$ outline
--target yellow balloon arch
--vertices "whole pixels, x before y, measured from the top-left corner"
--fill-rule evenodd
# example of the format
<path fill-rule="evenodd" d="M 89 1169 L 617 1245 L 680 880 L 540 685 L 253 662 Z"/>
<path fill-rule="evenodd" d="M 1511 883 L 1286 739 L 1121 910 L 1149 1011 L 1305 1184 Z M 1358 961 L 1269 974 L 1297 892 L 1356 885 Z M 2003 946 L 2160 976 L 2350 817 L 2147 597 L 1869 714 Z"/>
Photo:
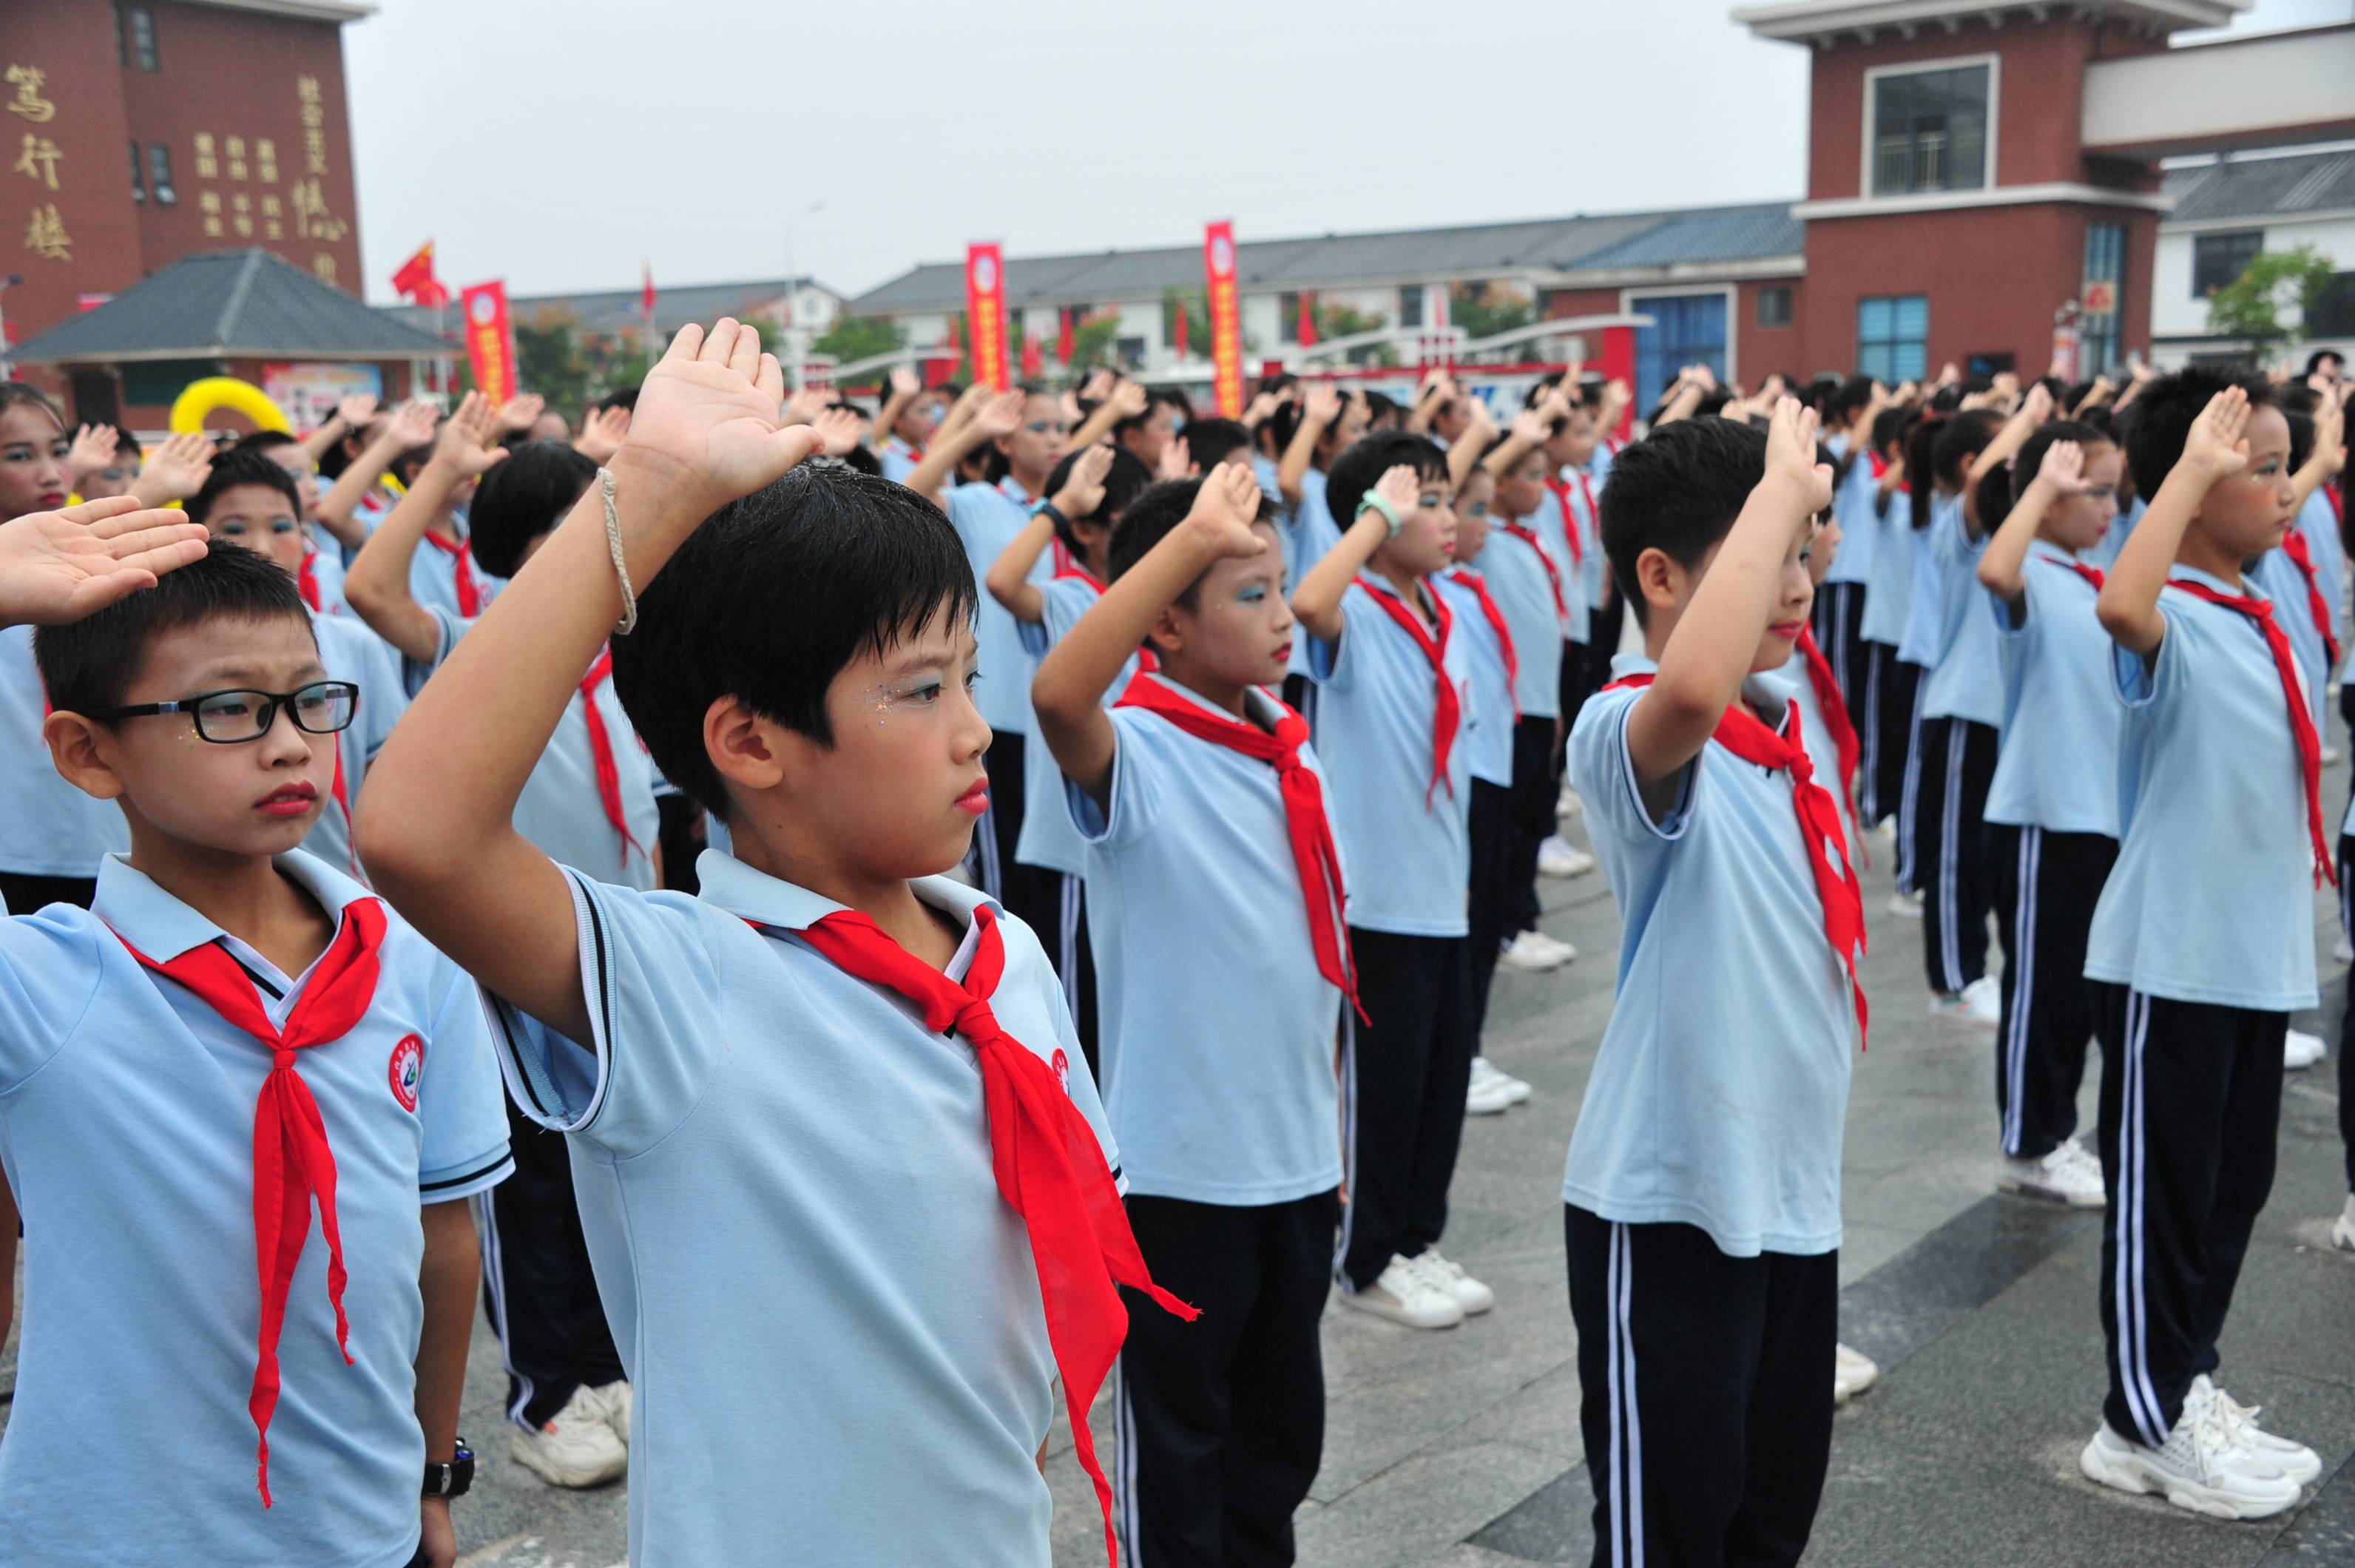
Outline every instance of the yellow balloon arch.
<path fill-rule="evenodd" d="M 203 431 L 207 416 L 219 409 L 243 415 L 259 430 L 292 432 L 290 423 L 284 412 L 261 388 L 240 379 L 227 377 L 208 377 L 193 382 L 178 395 L 169 413 L 169 427 L 175 433 Z"/>

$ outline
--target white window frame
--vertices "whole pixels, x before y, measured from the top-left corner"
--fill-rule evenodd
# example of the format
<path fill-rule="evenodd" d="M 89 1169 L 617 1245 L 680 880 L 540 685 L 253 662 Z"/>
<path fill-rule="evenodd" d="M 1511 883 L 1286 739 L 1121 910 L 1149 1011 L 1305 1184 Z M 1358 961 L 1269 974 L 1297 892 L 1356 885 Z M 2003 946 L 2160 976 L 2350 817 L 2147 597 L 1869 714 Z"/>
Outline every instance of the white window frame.
<path fill-rule="evenodd" d="M 1914 200 L 1925 196 L 1957 196 L 1994 190 L 1998 187 L 2001 80 L 2001 56 L 1996 52 L 1984 52 L 1868 68 L 1863 78 L 1859 178 L 1859 199 L 1869 202 Z M 1966 191 L 1876 193 L 1873 181 L 1876 144 L 1875 130 L 1878 84 L 1886 78 L 1959 69 L 1982 65 L 1987 67 L 1988 78 L 1985 144 L 1987 165 L 1983 185 Z"/>
<path fill-rule="evenodd" d="M 1740 378 L 1739 354 L 1741 332 L 1739 284 L 1732 283 L 1695 285 L 1635 285 L 1623 287 L 1619 292 L 1619 310 L 1623 315 L 1635 312 L 1634 299 L 1718 295 L 1725 300 L 1726 340 L 1724 381 L 1729 385 Z"/>

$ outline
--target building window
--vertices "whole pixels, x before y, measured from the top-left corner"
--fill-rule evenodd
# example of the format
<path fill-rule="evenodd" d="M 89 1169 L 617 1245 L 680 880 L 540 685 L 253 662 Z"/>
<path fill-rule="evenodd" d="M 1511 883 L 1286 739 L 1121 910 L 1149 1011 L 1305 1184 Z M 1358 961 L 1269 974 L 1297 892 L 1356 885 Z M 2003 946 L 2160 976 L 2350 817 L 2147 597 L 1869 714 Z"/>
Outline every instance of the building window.
<path fill-rule="evenodd" d="M 2195 299 L 2206 298 L 2235 282 L 2247 266 L 2263 250 L 2264 237 L 2262 229 L 2197 235 L 2193 241 L 2192 295 Z"/>
<path fill-rule="evenodd" d="M 1858 368 L 1859 373 L 1891 385 L 1906 380 L 1920 380 L 1925 377 L 1928 302 L 1925 294 L 1863 298 L 1859 301 L 1858 331 Z"/>
<path fill-rule="evenodd" d="M 1303 297 L 1298 292 L 1285 292 L 1281 294 L 1279 303 L 1280 317 L 1279 341 L 1285 343 L 1298 344 L 1300 315 Z"/>
<path fill-rule="evenodd" d="M 153 15 L 145 6 L 118 7 L 115 22 L 119 58 L 123 69 L 129 69 L 134 64 L 143 70 L 155 73 L 160 68 Z"/>
<path fill-rule="evenodd" d="M 1114 339 L 1114 355 L 1123 368 L 1131 370 L 1141 370 L 1144 367 L 1146 351 L 1146 339 L 1142 336 L 1124 336 Z"/>
<path fill-rule="evenodd" d="M 1407 328 L 1420 328 L 1424 323 L 1424 287 L 1418 285 L 1402 285 L 1399 292 L 1399 325 Z"/>
<path fill-rule="evenodd" d="M 2304 334 L 2308 339 L 2355 337 L 2355 272 L 2338 272 L 2326 285 L 2316 305 L 2306 314 Z"/>
<path fill-rule="evenodd" d="M 1978 63 L 1966 66 L 1892 71 L 1868 78 L 1871 134 L 1871 195 L 1880 197 L 1984 188 L 1987 184 L 1993 64 Z"/>
<path fill-rule="evenodd" d="M 1722 380 L 1728 376 L 1728 293 L 1714 292 L 1703 294 L 1638 296 L 1627 298 L 1625 308 L 1632 314 L 1651 317 L 1652 325 L 1636 329 L 1636 376 L 1639 398 L 1657 397 L 1683 366 L 1704 362 Z"/>
<path fill-rule="evenodd" d="M 173 180 L 169 147 L 164 144 L 149 144 L 148 152 L 149 183 L 156 202 L 161 205 L 174 205 L 176 199 Z"/>
<path fill-rule="evenodd" d="M 1756 297 L 1756 325 L 1762 328 L 1789 327 L 1792 324 L 1794 292 L 1788 285 L 1760 288 Z"/>
<path fill-rule="evenodd" d="M 140 144 L 133 140 L 129 144 L 131 184 L 132 194 L 134 202 L 144 203 L 147 198 L 142 162 Z"/>
<path fill-rule="evenodd" d="M 2089 223 L 2087 228 L 2083 272 L 2080 378 L 2090 378 L 2114 368 L 2119 360 L 2119 324 L 2123 317 L 2123 281 L 2126 227 L 2121 223 Z"/>

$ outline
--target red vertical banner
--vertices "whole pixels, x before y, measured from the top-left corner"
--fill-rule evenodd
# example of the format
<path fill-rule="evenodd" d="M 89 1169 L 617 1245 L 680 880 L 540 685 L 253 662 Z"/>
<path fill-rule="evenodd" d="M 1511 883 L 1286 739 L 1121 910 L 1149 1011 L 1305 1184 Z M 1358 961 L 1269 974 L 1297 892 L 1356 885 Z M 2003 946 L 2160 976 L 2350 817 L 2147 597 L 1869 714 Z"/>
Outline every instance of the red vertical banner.
<path fill-rule="evenodd" d="M 1298 293 L 1296 341 L 1302 348 L 1315 347 L 1319 342 L 1316 315 L 1315 294 L 1305 291 Z"/>
<path fill-rule="evenodd" d="M 1619 380 L 1636 391 L 1636 330 L 1629 326 L 1610 326 L 1603 330 L 1600 372 L 1606 380 Z M 1634 409 L 1632 399 L 1630 405 L 1623 413 L 1617 429 L 1601 433 L 1625 441 L 1632 434 Z"/>
<path fill-rule="evenodd" d="M 1231 221 L 1210 223 L 1206 229 L 1205 253 L 1209 318 L 1216 406 L 1220 418 L 1240 419 L 1245 407 L 1241 358 L 1241 340 L 1235 249 Z"/>
<path fill-rule="evenodd" d="M 463 290 L 463 310 L 465 325 L 465 340 L 471 372 L 476 386 L 495 401 L 503 402 L 517 396 L 517 387 L 512 322 L 503 281 L 495 281 Z"/>
<path fill-rule="evenodd" d="M 967 311 L 975 384 L 1007 389 L 1012 383 L 1007 352 L 1002 255 L 999 243 L 969 245 L 967 267 Z"/>

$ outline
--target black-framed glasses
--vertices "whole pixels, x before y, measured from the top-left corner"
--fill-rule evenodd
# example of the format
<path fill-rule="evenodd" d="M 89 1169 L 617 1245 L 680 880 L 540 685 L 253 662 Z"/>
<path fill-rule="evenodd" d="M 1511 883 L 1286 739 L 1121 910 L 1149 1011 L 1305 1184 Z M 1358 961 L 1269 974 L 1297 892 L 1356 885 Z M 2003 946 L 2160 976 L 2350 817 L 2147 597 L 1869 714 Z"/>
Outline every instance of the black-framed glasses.
<path fill-rule="evenodd" d="M 199 738 L 211 743 L 232 744 L 256 741 L 268 733 L 282 708 L 297 729 L 311 734 L 335 734 L 347 728 L 356 715 L 360 691 L 355 683 L 322 680 L 282 694 L 240 688 L 208 692 L 181 700 L 126 706 L 91 711 L 85 717 L 105 720 L 154 715 L 184 714 L 193 718 Z"/>

